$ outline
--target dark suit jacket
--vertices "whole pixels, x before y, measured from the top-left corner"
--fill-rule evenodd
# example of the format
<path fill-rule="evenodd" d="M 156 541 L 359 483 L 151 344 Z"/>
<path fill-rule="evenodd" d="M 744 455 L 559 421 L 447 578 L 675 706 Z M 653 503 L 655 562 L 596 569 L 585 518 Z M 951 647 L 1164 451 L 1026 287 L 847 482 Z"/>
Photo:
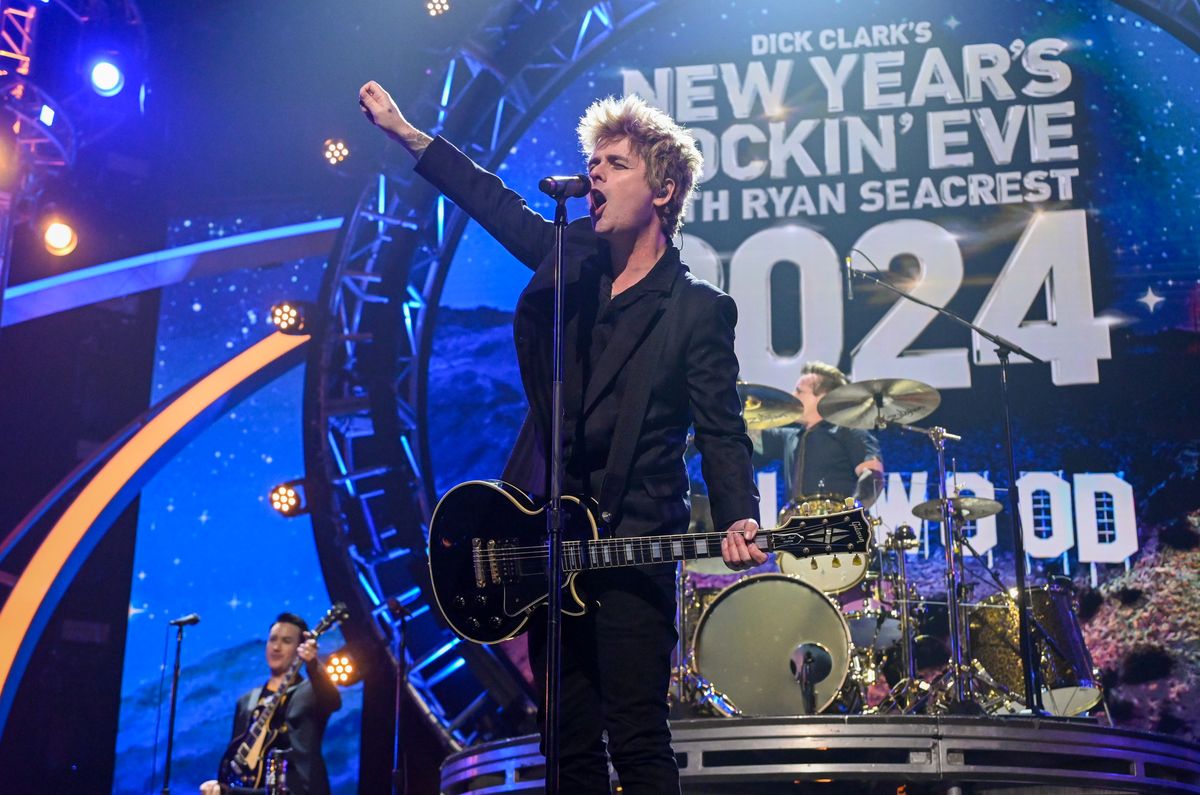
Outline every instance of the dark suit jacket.
<path fill-rule="evenodd" d="M 635 426 L 636 442 L 630 475 L 616 498 L 612 531 L 622 536 L 681 531 L 687 526 L 689 479 L 682 459 L 688 427 L 694 423 L 696 444 L 702 455 L 702 470 L 709 489 L 715 528 L 721 529 L 740 518 L 758 518 L 758 496 L 750 463 L 751 445 L 745 431 L 736 384 L 738 365 L 733 346 L 736 306 L 730 297 L 691 275 L 672 246 L 647 277 L 649 293 L 623 311 L 609 343 L 591 373 L 582 401 L 582 418 L 590 427 L 616 427 L 620 407 L 635 402 L 638 391 L 649 390 L 646 413 Z M 484 170 L 443 139 L 436 138 L 417 163 L 418 172 L 481 225 L 534 274 L 517 304 L 514 322 L 515 343 L 529 410 L 505 470 L 505 479 L 533 493 L 546 495 L 551 413 L 554 225 L 531 209 L 497 177 Z M 586 309 L 597 300 L 598 273 L 611 270 L 607 245 L 593 233 L 589 218 L 569 223 L 565 236 L 565 384 L 583 363 L 580 340 L 591 332 Z M 598 498 L 604 490 L 605 470 L 591 472 L 590 493 Z M 605 400 L 621 378 L 623 401 Z"/>
<path fill-rule="evenodd" d="M 283 723 L 286 727 L 273 747 L 292 748 L 287 754 L 288 766 L 287 780 L 290 792 L 296 795 L 329 795 L 330 787 L 325 763 L 321 753 L 321 744 L 329 716 L 341 707 L 341 698 L 336 686 L 318 671 L 317 684 L 309 677 L 290 688 L 283 710 Z M 236 705 L 232 738 L 239 738 L 249 728 L 255 707 L 262 693 L 262 687 L 257 687 L 241 696 Z M 275 725 L 279 724 L 280 716 L 277 712 L 273 719 Z"/>

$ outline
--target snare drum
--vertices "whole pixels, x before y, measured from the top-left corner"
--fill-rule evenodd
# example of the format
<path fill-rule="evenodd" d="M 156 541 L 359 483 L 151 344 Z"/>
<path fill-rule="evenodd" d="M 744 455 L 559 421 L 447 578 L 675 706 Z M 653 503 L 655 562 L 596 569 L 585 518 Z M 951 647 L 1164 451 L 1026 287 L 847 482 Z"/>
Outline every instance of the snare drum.
<path fill-rule="evenodd" d="M 831 594 L 840 593 L 854 587 L 865 577 L 874 540 L 870 537 L 867 553 L 848 553 L 820 555 L 800 558 L 785 552 L 777 553 L 778 568 L 783 573 L 794 576 L 813 586 L 822 592 Z M 779 524 L 783 525 L 792 517 L 824 516 L 848 510 L 857 506 L 856 500 L 831 494 L 819 494 L 806 497 L 783 508 L 779 516 Z"/>
<path fill-rule="evenodd" d="M 778 574 L 765 574 L 748 577 L 721 592 L 704 611 L 692 641 L 692 665 L 696 673 L 743 715 L 806 715 L 803 694 L 796 673 L 806 649 L 828 656 L 829 673 L 814 684 L 816 712 L 821 712 L 836 700 L 845 680 L 850 660 L 850 633 L 838 606 L 818 589 L 795 578 Z"/>

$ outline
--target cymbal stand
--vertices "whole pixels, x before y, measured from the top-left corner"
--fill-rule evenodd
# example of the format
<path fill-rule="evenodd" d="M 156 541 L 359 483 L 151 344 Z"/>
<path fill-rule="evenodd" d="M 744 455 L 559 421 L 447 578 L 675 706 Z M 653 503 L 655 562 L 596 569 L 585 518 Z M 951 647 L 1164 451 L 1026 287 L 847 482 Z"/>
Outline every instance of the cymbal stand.
<path fill-rule="evenodd" d="M 950 660 L 953 677 L 953 699 L 949 709 L 952 714 L 980 714 L 982 710 L 974 698 L 971 672 L 964 654 L 964 629 L 960 601 L 960 583 L 958 534 L 954 530 L 955 506 L 947 488 L 945 448 L 945 441 L 961 441 L 961 437 L 939 426 L 926 428 L 883 421 L 882 427 L 890 426 L 926 436 L 934 446 L 937 456 L 938 490 L 942 513 L 942 523 L 944 530 L 947 600 L 950 628 L 951 656 Z"/>
<path fill-rule="evenodd" d="M 1005 448 L 1009 478 L 1009 502 L 1018 608 L 1018 636 L 1026 701 L 1033 715 L 1046 715 L 1042 698 L 1037 652 L 1031 630 L 1031 604 L 1026 583 L 1026 567 L 1023 532 L 1021 524 L 1008 383 L 1009 358 L 1013 352 L 1031 362 L 1043 364 L 1047 362 L 1001 336 L 990 332 L 946 309 L 914 296 L 895 287 L 884 280 L 853 268 L 848 257 L 847 268 L 849 278 L 856 276 L 867 279 L 907 300 L 933 310 L 967 328 L 980 338 L 992 343 L 1000 365 L 1001 405 L 1003 419 Z M 869 257 L 859 249 L 850 249 L 863 257 L 877 272 L 883 273 Z"/>
<path fill-rule="evenodd" d="M 910 541 L 915 541 L 915 535 L 910 525 L 904 524 L 897 527 L 886 543 L 887 548 L 896 555 L 896 572 L 893 584 L 895 605 L 899 615 L 901 638 L 900 648 L 903 676 L 891 689 L 888 700 L 903 713 L 908 713 L 917 703 L 922 690 L 928 690 L 928 685 L 917 678 L 915 643 L 915 636 L 912 620 L 912 608 L 907 571 L 906 556 Z M 887 701 L 880 705 L 881 712 Z"/>

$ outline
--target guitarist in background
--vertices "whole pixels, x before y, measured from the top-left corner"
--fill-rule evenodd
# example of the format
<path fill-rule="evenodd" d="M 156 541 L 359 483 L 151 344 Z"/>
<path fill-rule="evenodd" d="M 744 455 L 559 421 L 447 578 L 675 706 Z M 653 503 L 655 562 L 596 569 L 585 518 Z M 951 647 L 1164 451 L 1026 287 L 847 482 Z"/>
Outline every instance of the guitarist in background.
<path fill-rule="evenodd" d="M 586 197 L 589 216 L 570 223 L 565 231 L 564 438 L 564 493 L 596 501 L 606 536 L 627 537 L 685 532 L 689 523 L 688 478 L 683 459 L 688 427 L 694 425 L 715 526 L 723 531 L 722 554 L 729 567 L 746 568 L 764 562 L 766 554 L 750 542 L 758 529 L 758 498 L 736 384 L 738 364 L 734 349 L 735 303 L 728 295 L 691 275 L 673 244 L 703 164 L 693 137 L 664 113 L 632 96 L 593 103 L 577 128 L 592 186 Z M 594 605 L 583 617 L 564 617 L 561 695 L 561 791 L 579 795 L 608 795 L 610 758 L 626 795 L 666 795 L 679 792 L 678 767 L 671 746 L 667 699 L 672 650 L 676 647 L 674 564 L 592 570 L 579 581 Z M 359 89 L 360 107 L 368 119 L 417 159 L 416 170 L 511 252 L 533 274 L 514 311 L 514 338 L 529 410 L 505 469 L 504 480 L 531 495 L 548 495 L 551 415 L 554 227 L 499 180 L 441 137 L 433 138 L 411 125 L 386 90 L 372 80 Z M 545 699 L 545 618 L 530 621 L 530 663 Z"/>
<path fill-rule="evenodd" d="M 340 693 L 319 664 L 316 639 L 304 637 L 309 628 L 303 617 L 285 612 L 280 614 L 272 625 L 265 649 L 266 660 L 270 675 L 266 683 L 243 694 L 236 703 L 232 738 L 237 739 L 246 733 L 264 699 L 277 692 L 294 661 L 299 657 L 308 676 L 289 688 L 272 721 L 272 728 L 279 730 L 271 746 L 286 750 L 288 788 L 295 795 L 329 795 L 330 787 L 321 748 L 322 738 L 330 715 L 341 707 Z M 200 785 L 201 795 L 221 795 L 227 793 L 266 791 L 224 787 L 214 779 Z"/>

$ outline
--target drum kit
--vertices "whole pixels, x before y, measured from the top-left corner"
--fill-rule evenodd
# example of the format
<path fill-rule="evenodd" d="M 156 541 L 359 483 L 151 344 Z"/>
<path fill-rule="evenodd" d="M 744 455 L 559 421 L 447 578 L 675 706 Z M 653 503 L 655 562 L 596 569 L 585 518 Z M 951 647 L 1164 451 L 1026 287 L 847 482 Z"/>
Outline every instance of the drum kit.
<path fill-rule="evenodd" d="M 1019 645 L 1016 594 L 984 565 L 997 591 L 975 602 L 964 579 L 964 546 L 983 567 L 963 532 L 965 523 L 1000 513 L 1001 503 L 946 491 L 945 442 L 961 439 L 940 427 L 924 428 L 913 425 L 940 405 L 939 392 L 924 383 L 902 379 L 880 379 L 847 384 L 826 394 L 819 403 L 820 416 L 836 425 L 874 430 L 895 429 L 926 435 L 937 451 L 941 495 L 913 508 L 914 516 L 950 527 L 945 557 L 947 594 L 944 600 L 923 599 L 908 574 L 907 556 L 919 547 L 916 533 L 905 524 L 878 535 L 867 554 L 814 556 L 803 560 L 777 552 L 774 572 L 742 575 L 728 571 L 720 560 L 684 563 L 678 580 L 680 648 L 670 696 L 677 712 L 731 717 L 824 714 L 1013 714 L 1027 711 Z M 1029 588 L 1030 619 L 1036 638 L 1043 709 L 1056 716 L 1079 716 L 1104 703 L 1100 685 L 1076 617 L 1070 579 L 1059 578 L 1040 588 Z M 747 426 L 752 430 L 776 428 L 801 420 L 801 402 L 781 389 L 739 383 Z M 795 515 L 822 516 L 856 507 L 853 497 L 820 493 L 802 498 L 782 509 L 780 524 Z M 922 650 L 946 648 L 924 633 L 944 606 L 949 625 L 948 660 L 921 667 Z M 693 523 L 701 528 L 708 521 L 705 496 L 693 496 Z"/>

